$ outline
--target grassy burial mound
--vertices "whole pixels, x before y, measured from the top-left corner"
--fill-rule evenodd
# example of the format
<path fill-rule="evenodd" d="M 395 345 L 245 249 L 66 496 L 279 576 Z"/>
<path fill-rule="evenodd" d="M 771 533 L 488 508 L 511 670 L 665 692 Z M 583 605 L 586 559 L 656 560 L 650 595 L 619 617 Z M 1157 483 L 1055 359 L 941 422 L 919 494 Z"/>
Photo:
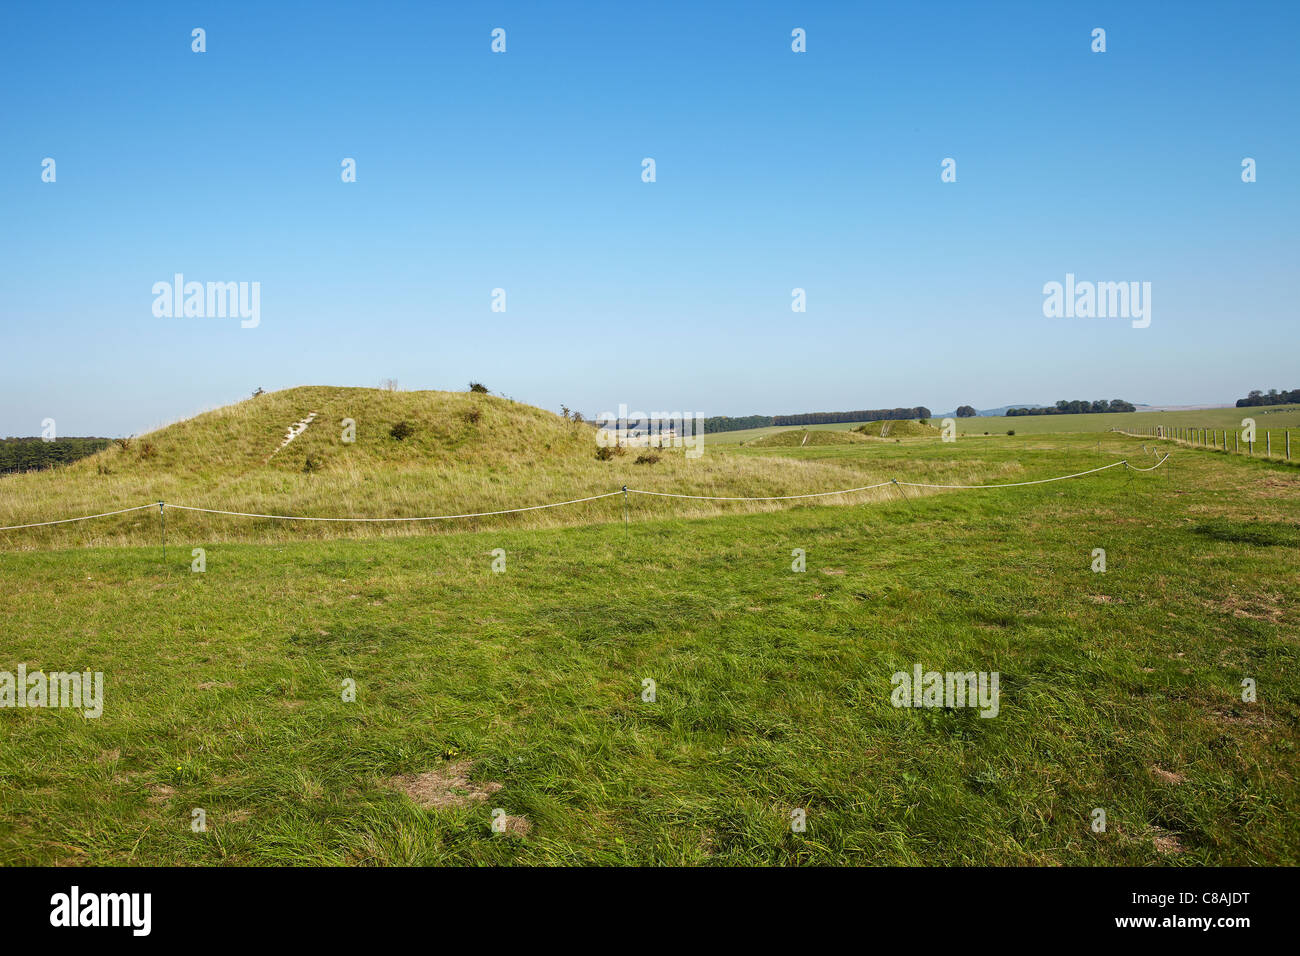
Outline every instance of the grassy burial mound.
<path fill-rule="evenodd" d="M 938 437 L 941 431 L 938 427 L 913 420 L 901 420 L 891 421 L 887 420 L 866 423 L 856 427 L 853 431 L 866 437 L 892 439 L 932 437 Z"/>
<path fill-rule="evenodd" d="M 624 448 L 600 461 L 594 428 L 535 407 L 486 394 L 434 391 L 398 392 L 364 388 L 300 387 L 254 397 L 122 442 L 79 461 L 49 471 L 0 477 L 0 527 L 108 512 L 155 502 L 258 514 L 381 518 L 480 513 L 559 502 L 632 488 L 689 495 L 771 496 L 833 491 L 909 474 L 924 479 L 980 476 L 1023 467 L 1017 462 L 900 460 L 892 465 L 853 457 L 777 458 L 706 448 L 704 456 L 690 460 L 681 448 L 656 449 L 654 456 Z M 489 518 L 413 523 L 289 522 L 168 510 L 168 532 L 183 541 L 226 540 L 275 541 L 305 538 L 407 534 L 507 524 L 534 527 L 622 520 L 622 500 L 610 498 L 575 505 Z M 86 522 L 0 533 L 0 549 L 158 543 L 160 531 L 157 508 Z M 783 507 L 769 502 L 746 503 L 642 497 L 635 502 L 637 515 L 702 515 Z M 851 499 L 826 498 L 820 503 L 835 504 Z"/>
<path fill-rule="evenodd" d="M 813 430 L 794 428 L 776 432 L 746 443 L 747 447 L 757 448 L 762 447 L 802 447 L 856 444 L 862 442 L 863 438 L 849 431 Z"/>

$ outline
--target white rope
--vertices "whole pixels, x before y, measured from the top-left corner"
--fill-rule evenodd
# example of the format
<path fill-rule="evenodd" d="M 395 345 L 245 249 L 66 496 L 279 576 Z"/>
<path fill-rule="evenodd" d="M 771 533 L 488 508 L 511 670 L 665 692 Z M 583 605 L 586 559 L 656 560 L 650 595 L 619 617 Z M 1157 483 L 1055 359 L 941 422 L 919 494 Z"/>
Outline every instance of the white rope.
<path fill-rule="evenodd" d="M 1030 481 L 997 484 L 975 485 L 937 484 L 893 480 L 857 488 L 803 495 L 752 497 L 737 497 L 703 496 L 663 493 L 628 489 L 629 493 L 655 496 L 704 500 L 753 501 L 776 500 L 786 500 L 847 494 L 892 485 L 901 485 L 913 487 L 943 489 L 991 489 L 1032 485 L 1070 479 L 1092 474 L 1122 465 L 1128 465 L 1127 460 L 1122 460 L 1101 467 L 1074 474 Z M 1133 470 L 1149 471 L 1163 463 L 1163 460 L 1152 468 Z"/>
<path fill-rule="evenodd" d="M 411 517 L 313 517 L 247 513 L 192 507 L 168 503 L 166 507 L 182 510 L 225 515 L 282 520 L 343 522 L 408 522 L 444 520 L 503 515 L 557 507 L 601 499 L 622 494 L 621 490 L 589 497 L 547 504 L 498 511 L 450 515 Z"/>
<path fill-rule="evenodd" d="M 1141 472 L 1149 472 L 1159 467 L 1170 457 L 1167 453 L 1163 458 L 1151 467 L 1145 468 L 1139 468 L 1127 463 L 1127 460 L 1125 463 L 1130 470 Z"/>
<path fill-rule="evenodd" d="M 0 531 L 6 531 L 74 522 L 116 515 L 155 507 L 154 503 L 148 504 L 106 513 L 28 524 L 14 526 L 0 527 Z"/>
<path fill-rule="evenodd" d="M 965 485 L 935 484 L 908 482 L 897 482 L 898 484 L 914 487 L 949 489 L 989 489 L 1032 485 L 1070 479 L 1092 474 L 1122 465 L 1127 465 L 1127 460 L 1121 460 L 1108 465 L 1075 474 L 1029 481 L 999 484 L 979 485 Z"/>
<path fill-rule="evenodd" d="M 894 485 L 939 489 L 990 489 L 1025 486 L 1070 479 L 1093 474 L 1123 465 L 1134 471 L 1149 472 L 1161 466 L 1171 456 L 1167 455 L 1150 468 L 1138 468 L 1123 460 L 1075 474 L 1028 481 L 998 484 L 974 485 L 939 484 L 892 480 L 849 489 L 797 495 L 772 496 L 702 496 L 629 489 L 565 501 L 497 511 L 448 515 L 409 517 L 318 517 L 249 513 L 203 508 L 157 502 L 167 508 L 211 514 L 279 520 L 334 522 L 413 522 L 447 520 L 505 515 L 559 507 L 598 500 L 623 494 L 631 494 L 695 500 L 748 501 L 795 500 L 849 494 Z M 104 513 L 0 528 L 0 532 L 68 523 L 123 514 L 154 507 L 155 503 Z"/>

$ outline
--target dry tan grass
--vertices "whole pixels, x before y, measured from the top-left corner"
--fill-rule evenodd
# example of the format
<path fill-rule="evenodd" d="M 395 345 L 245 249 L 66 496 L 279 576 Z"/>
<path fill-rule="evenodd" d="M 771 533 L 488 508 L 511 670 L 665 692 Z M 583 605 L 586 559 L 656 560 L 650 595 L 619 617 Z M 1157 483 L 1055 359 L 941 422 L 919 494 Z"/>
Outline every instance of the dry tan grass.
<path fill-rule="evenodd" d="M 608 493 L 624 487 L 698 495 L 769 496 L 820 492 L 875 483 L 896 476 L 861 459 L 810 460 L 713 452 L 692 460 L 681 448 L 663 450 L 658 464 L 637 466 L 631 453 L 598 462 L 594 429 L 540 409 L 488 395 L 446 392 L 391 392 L 374 389 L 307 387 L 266 394 L 149 433 L 153 454 L 141 456 L 138 441 L 125 450 L 115 446 L 61 469 L 0 478 L 0 526 L 105 512 L 158 501 L 222 510 L 315 517 L 379 517 L 446 515 L 499 511 Z M 397 536 L 490 526 L 549 527 L 622 520 L 624 501 L 618 496 L 570 506 L 487 518 L 395 523 L 298 522 L 240 518 L 168 509 L 167 520 L 172 541 L 274 541 L 315 538 Z M 0 546 L 11 550 L 154 544 L 161 535 L 157 508 L 88 522 L 0 534 Z M 627 504 L 633 517 L 772 511 L 789 506 L 782 502 L 724 502 L 631 495 Z M 1017 465 L 967 461 L 931 462 L 920 479 L 950 482 L 993 480 L 1017 470 Z M 816 500 L 822 504 L 855 504 L 897 496 L 891 488 Z M 313 411 L 318 413 L 311 425 L 270 460 L 290 426 Z M 396 422 L 411 421 L 415 433 L 400 442 L 389 433 Z M 342 442 L 343 419 L 355 420 L 355 443 Z M 318 471 L 303 473 L 309 455 L 321 462 Z"/>

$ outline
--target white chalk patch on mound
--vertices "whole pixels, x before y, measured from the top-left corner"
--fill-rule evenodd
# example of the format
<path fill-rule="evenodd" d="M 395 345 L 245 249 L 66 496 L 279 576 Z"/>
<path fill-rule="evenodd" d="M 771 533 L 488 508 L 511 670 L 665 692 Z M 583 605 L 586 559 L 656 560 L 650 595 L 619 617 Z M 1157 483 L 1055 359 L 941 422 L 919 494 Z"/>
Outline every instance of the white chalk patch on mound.
<path fill-rule="evenodd" d="M 303 432 L 310 425 L 318 413 L 313 411 L 304 419 L 289 426 L 286 435 L 284 439 L 274 452 L 268 457 L 268 461 L 287 446 Z"/>

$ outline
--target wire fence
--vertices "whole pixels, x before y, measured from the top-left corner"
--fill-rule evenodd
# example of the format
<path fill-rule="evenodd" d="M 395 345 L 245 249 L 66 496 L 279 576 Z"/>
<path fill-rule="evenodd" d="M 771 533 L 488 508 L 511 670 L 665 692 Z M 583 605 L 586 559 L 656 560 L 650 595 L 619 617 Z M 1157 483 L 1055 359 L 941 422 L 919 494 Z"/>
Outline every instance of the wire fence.
<path fill-rule="evenodd" d="M 1034 480 L 994 484 L 964 485 L 915 482 L 893 479 L 869 485 L 831 491 L 794 495 L 772 496 L 714 496 L 661 492 L 623 487 L 619 490 L 597 495 L 557 502 L 484 512 L 422 516 L 368 517 L 347 516 L 337 517 L 268 514 L 206 508 L 158 501 L 114 511 L 34 523 L 0 527 L 0 532 L 12 531 L 98 519 L 157 507 L 165 525 L 166 509 L 246 518 L 290 521 L 380 523 L 442 521 L 508 515 L 567 506 L 619 496 L 624 497 L 626 522 L 626 502 L 629 495 L 637 495 L 683 499 L 723 501 L 790 501 L 852 494 L 890 486 L 951 490 L 982 490 L 1028 486 L 1072 479 L 1094 474 L 1122 466 L 1132 471 L 1149 472 L 1162 465 L 1170 458 L 1167 454 L 1149 469 L 1133 466 L 1125 459 L 1082 472 Z"/>
<path fill-rule="evenodd" d="M 1177 442 L 1190 447 L 1204 448 L 1230 453 L 1256 456 L 1256 444 L 1265 459 L 1292 461 L 1290 429 L 1282 429 L 1275 456 L 1272 429 L 1253 430 L 1158 424 L 1138 431 L 1114 430 L 1131 437 L 1145 437 Z"/>

